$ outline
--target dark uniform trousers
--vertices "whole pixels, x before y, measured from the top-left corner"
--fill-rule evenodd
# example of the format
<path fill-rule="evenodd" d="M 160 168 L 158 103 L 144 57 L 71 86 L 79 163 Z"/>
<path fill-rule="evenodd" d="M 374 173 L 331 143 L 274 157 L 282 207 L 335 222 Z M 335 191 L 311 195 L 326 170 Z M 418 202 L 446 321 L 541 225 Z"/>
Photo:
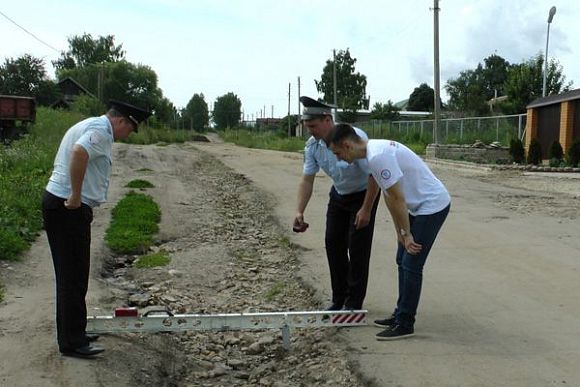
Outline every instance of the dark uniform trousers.
<path fill-rule="evenodd" d="M 325 244 L 330 271 L 332 292 L 332 300 L 333 304 L 343 305 L 349 309 L 361 309 L 367 290 L 369 266 L 375 219 L 379 198 L 375 202 L 372 209 L 369 226 L 356 230 L 354 225 L 357 213 L 363 204 L 366 190 L 352 194 L 340 195 L 333 186 L 330 191 L 326 219 L 326 225 Z"/>
<path fill-rule="evenodd" d="M 45 191 L 42 204 L 44 225 L 48 238 L 54 266 L 56 281 L 56 310 L 57 338 L 60 351 L 65 352 L 88 344 L 86 337 L 86 324 L 87 314 L 85 300 L 88 286 L 90 259 L 91 224 L 93 217 L 92 209 L 84 203 L 77 209 L 71 210 L 64 207 L 64 199 Z"/>

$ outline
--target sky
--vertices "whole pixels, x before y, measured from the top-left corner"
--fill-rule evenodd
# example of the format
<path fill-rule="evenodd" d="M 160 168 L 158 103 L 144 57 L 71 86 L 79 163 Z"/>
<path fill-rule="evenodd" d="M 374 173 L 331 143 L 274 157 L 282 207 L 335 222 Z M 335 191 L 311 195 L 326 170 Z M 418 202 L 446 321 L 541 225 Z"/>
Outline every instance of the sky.
<path fill-rule="evenodd" d="M 245 120 L 260 117 L 284 117 L 288 112 L 288 87 L 290 83 L 290 114 L 299 112 L 298 80 L 300 76 L 300 94 L 315 98 L 322 97 L 316 90 L 315 80 L 319 80 L 327 60 L 332 59 L 333 50 L 348 50 L 357 61 L 354 69 L 367 77 L 367 93 L 372 103 L 398 102 L 407 98 L 422 82 L 434 87 L 433 62 L 433 0 L 335 0 L 331 1 L 313 0 L 146 0 L 102 1 L 28 0 L 0 2 L 0 62 L 27 54 L 44 59 L 49 77 L 54 78 L 53 61 L 69 48 L 68 38 L 89 32 L 93 37 L 115 35 L 115 44 L 122 44 L 128 61 L 149 66 L 156 72 L 162 93 L 179 108 L 184 107 L 195 93 L 203 93 L 210 108 L 219 96 L 232 92 L 241 100 Z M 548 13 L 553 5 L 558 9 L 550 27 L 548 57 L 559 61 L 568 81 L 573 81 L 573 88 L 580 88 L 580 3 L 576 0 L 440 0 L 439 25 L 441 90 L 443 100 L 448 99 L 443 89 L 447 80 L 457 77 L 461 71 L 474 68 L 489 55 L 496 54 L 513 63 L 519 63 L 545 51 Z"/>

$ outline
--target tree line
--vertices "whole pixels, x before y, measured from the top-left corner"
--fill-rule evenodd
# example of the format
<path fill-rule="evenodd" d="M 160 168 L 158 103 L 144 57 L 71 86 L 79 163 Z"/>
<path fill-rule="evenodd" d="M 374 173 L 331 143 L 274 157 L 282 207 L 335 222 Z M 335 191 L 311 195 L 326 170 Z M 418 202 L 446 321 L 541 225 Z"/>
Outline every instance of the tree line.
<path fill-rule="evenodd" d="M 70 77 L 88 90 L 90 94 L 78 98 L 73 107 L 85 114 L 97 115 L 105 110 L 103 102 L 116 98 L 154 111 L 150 125 L 160 124 L 176 128 L 189 128 L 202 131 L 209 127 L 210 118 L 218 129 L 239 126 L 242 116 L 242 102 L 232 91 L 216 99 L 211 113 L 203 93 L 195 93 L 183 109 L 179 109 L 166 97 L 158 86 L 158 76 L 149 66 L 127 62 L 122 44 L 116 45 L 113 35 L 94 37 L 87 33 L 67 39 L 70 47 L 51 63 L 55 68 L 56 82 L 49 78 L 43 60 L 26 54 L 17 59 L 7 58 L 0 68 L 0 94 L 18 95 L 35 97 L 39 105 L 49 106 L 61 97 L 57 82 Z M 507 96 L 502 101 L 494 104 L 494 113 L 512 114 L 525 112 L 526 105 L 542 94 L 543 55 L 539 54 L 521 63 L 511 64 L 499 55 L 493 54 L 486 58 L 473 69 L 465 69 L 455 78 L 449 79 L 444 87 L 450 98 L 442 107 L 450 114 L 466 116 L 491 114 L 489 101 L 496 96 Z M 370 97 L 366 95 L 367 77 L 356 70 L 356 59 L 347 48 L 326 61 L 319 80 L 314 80 L 317 89 L 325 102 L 335 102 L 342 111 L 340 119 L 347 122 L 354 122 L 358 110 L 369 109 Z M 406 110 L 419 111 L 434 111 L 434 90 L 426 83 L 421 83 L 409 96 Z M 547 82 L 547 96 L 569 90 L 573 83 L 566 83 L 562 66 L 554 59 L 548 63 Z M 389 99 L 386 103 L 376 102 L 369 111 L 371 119 L 396 120 L 401 109 Z M 334 88 L 335 70 L 336 74 L 336 98 Z"/>
<path fill-rule="evenodd" d="M 48 76 L 44 60 L 27 54 L 15 59 L 7 57 L 0 67 L 0 94 L 35 97 L 38 106 L 51 106 L 62 97 L 58 82 L 70 77 L 90 93 L 80 96 L 73 104 L 73 109 L 87 115 L 101 115 L 106 109 L 105 102 L 111 99 L 120 100 L 149 109 L 154 112 L 149 124 L 153 126 L 160 125 L 174 127 L 192 128 L 199 131 L 207 129 L 210 117 L 207 103 L 202 93 L 195 93 L 185 108 L 179 109 L 165 96 L 159 87 L 157 74 L 151 67 L 140 64 L 134 64 L 126 60 L 122 44 L 116 45 L 113 35 L 94 37 L 87 33 L 68 38 L 69 49 L 60 53 L 60 57 L 52 62 L 55 69 L 56 81 Z M 230 92 L 216 99 L 212 118 L 217 127 L 225 127 L 238 125 L 241 117 L 241 102 L 235 94 Z"/>

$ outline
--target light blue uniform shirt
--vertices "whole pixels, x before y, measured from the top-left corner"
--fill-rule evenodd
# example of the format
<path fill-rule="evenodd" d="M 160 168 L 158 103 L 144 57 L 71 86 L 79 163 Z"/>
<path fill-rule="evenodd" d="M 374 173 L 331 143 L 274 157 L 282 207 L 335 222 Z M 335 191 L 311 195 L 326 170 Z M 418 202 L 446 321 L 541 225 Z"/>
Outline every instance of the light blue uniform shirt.
<path fill-rule="evenodd" d="M 66 133 L 61 142 L 54 164 L 54 169 L 47 185 L 46 190 L 54 195 L 66 199 L 71 195 L 71 186 L 69 168 L 72 147 L 77 144 L 83 147 L 89 155 L 88 163 L 81 190 L 81 202 L 91 207 L 95 207 L 106 201 L 112 166 L 112 145 L 114 141 L 112 127 L 110 122 L 106 115 L 98 117 L 88 118 L 72 126 Z"/>
<path fill-rule="evenodd" d="M 352 164 L 338 160 L 331 150 L 327 146 L 324 140 L 317 140 L 313 137 L 310 137 L 306 144 L 304 151 L 304 162 L 303 173 L 306 175 L 314 175 L 321 169 L 333 180 L 333 184 L 336 190 L 339 194 L 344 195 L 360 192 L 367 188 L 368 178 L 371 173 L 366 159 L 357 159 Z M 365 132 L 358 128 L 354 128 L 358 136 L 367 141 L 368 137 Z"/>

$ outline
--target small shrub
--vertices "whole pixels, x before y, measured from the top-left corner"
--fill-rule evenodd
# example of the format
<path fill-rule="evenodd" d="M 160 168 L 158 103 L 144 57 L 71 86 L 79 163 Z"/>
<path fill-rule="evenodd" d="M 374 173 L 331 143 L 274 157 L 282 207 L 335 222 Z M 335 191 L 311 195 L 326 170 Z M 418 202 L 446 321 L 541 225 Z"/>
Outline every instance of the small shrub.
<path fill-rule="evenodd" d="M 510 142 L 509 153 L 512 158 L 513 162 L 520 164 L 524 163 L 525 159 L 525 150 L 523 144 L 521 140 L 516 138 L 513 138 Z"/>
<path fill-rule="evenodd" d="M 580 140 L 575 140 L 571 145 L 566 154 L 567 161 L 570 166 L 575 167 L 579 166 L 580 162 Z"/>
<path fill-rule="evenodd" d="M 115 252 L 128 254 L 145 252 L 151 246 L 153 235 L 159 231 L 158 223 L 161 218 L 161 213 L 159 208 L 151 196 L 131 191 L 119 202 L 111 212 L 112 218 L 111 224 L 106 231 L 105 239 L 109 247 Z"/>
<path fill-rule="evenodd" d="M 131 188 L 142 189 L 155 187 L 153 184 L 146 180 L 140 179 L 136 179 L 131 181 L 126 185 L 126 187 Z"/>
<path fill-rule="evenodd" d="M 135 263 L 135 267 L 140 268 L 150 268 L 167 265 L 170 261 L 170 258 L 168 254 L 165 250 L 160 250 L 159 252 L 146 255 L 139 258 Z"/>
<path fill-rule="evenodd" d="M 541 164 L 542 160 L 542 153 L 541 144 L 538 142 L 536 138 L 532 138 L 529 148 L 527 158 L 527 163 L 530 164 L 536 165 Z"/>
<path fill-rule="evenodd" d="M 5 228 L 0 228 L 0 260 L 5 260 L 14 261 L 19 259 L 19 254 L 24 251 L 28 248 L 28 243 L 18 233 L 11 229 Z"/>
<path fill-rule="evenodd" d="M 554 159 L 558 160 L 558 165 L 563 158 L 563 151 L 562 147 L 559 142 L 559 141 L 555 140 L 552 144 L 549 150 L 548 157 L 550 160 Z"/>

